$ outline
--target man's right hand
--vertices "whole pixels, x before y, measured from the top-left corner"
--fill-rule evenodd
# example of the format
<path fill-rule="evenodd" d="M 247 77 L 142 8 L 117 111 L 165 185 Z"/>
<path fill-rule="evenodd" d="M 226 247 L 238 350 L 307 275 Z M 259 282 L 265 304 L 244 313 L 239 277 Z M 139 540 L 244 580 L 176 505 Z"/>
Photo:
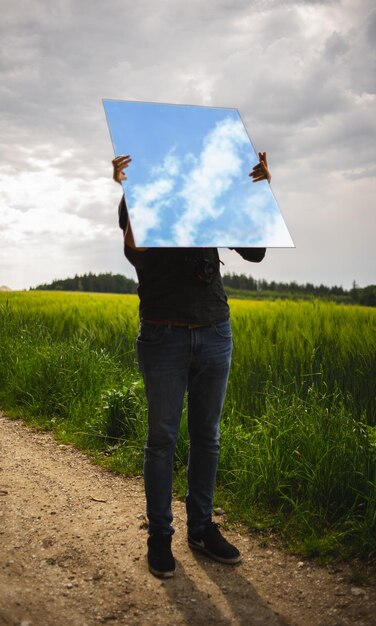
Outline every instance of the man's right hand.
<path fill-rule="evenodd" d="M 128 167 L 132 160 L 129 155 L 122 155 L 117 157 L 112 161 L 113 169 L 113 180 L 121 185 L 121 180 L 126 180 L 127 178 L 123 170 Z"/>

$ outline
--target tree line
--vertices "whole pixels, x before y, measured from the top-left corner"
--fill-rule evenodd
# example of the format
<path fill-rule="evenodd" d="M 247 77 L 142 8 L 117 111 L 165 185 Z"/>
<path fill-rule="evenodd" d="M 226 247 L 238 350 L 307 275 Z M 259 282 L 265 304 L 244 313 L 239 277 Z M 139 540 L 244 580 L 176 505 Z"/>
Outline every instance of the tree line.
<path fill-rule="evenodd" d="M 231 296 L 236 296 L 257 298 L 270 297 L 299 297 L 303 298 L 314 297 L 330 299 L 346 303 L 354 303 L 369 306 L 376 306 L 376 285 L 370 285 L 361 289 L 354 280 L 351 290 L 346 290 L 341 286 L 335 286 L 329 287 L 323 284 L 316 286 L 311 283 L 299 284 L 294 281 L 287 283 L 258 279 L 242 274 L 229 273 L 223 275 L 223 281 Z M 137 285 L 136 281 L 121 274 L 103 273 L 97 275 L 90 273 L 80 276 L 76 275 L 72 278 L 61 280 L 55 280 L 49 284 L 38 285 L 34 290 L 62 290 L 107 293 L 130 294 L 137 294 Z"/>
<path fill-rule="evenodd" d="M 106 293 L 130 293 L 132 294 L 137 293 L 137 283 L 132 279 L 120 274 L 102 273 L 97 275 L 90 273 L 81 276 L 75 275 L 74 277 L 61 280 L 55 280 L 48 284 L 39 285 L 33 289 L 36 290 L 63 291 L 76 291 Z"/>
<path fill-rule="evenodd" d="M 359 287 L 354 280 L 351 290 L 346 290 L 341 286 L 336 285 L 331 287 L 321 284 L 317 287 L 311 283 L 299 284 L 294 281 L 288 283 L 272 281 L 269 282 L 264 279 L 256 279 L 251 276 L 240 274 L 224 274 L 223 279 L 225 286 L 231 290 L 241 291 L 260 296 L 267 294 L 278 296 L 306 296 L 337 300 L 338 301 L 358 304 L 368 306 L 376 306 L 376 285 L 370 285 L 363 288 Z"/>

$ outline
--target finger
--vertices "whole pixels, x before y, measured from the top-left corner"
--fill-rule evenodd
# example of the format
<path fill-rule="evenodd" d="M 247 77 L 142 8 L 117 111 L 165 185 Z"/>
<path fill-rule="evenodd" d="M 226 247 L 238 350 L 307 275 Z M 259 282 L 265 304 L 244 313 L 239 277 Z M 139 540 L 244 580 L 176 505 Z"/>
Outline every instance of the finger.
<path fill-rule="evenodd" d="M 270 183 L 271 181 L 271 175 L 267 165 L 266 159 L 265 161 L 262 161 L 262 169 L 265 175 L 266 180 Z"/>
<path fill-rule="evenodd" d="M 264 180 L 267 180 L 267 176 L 264 174 L 260 174 L 260 175 L 252 177 L 252 182 L 256 182 Z"/>
<path fill-rule="evenodd" d="M 264 168 L 260 168 L 255 171 L 253 171 L 248 175 L 254 180 L 261 180 L 268 179 L 270 175 L 269 172 L 266 167 Z"/>
<path fill-rule="evenodd" d="M 116 157 L 116 159 L 113 159 L 112 164 L 114 167 L 117 166 L 131 163 L 132 160 L 130 156 L 123 156 L 119 157 Z"/>
<path fill-rule="evenodd" d="M 266 162 L 263 155 L 260 153 L 259 152 L 260 158 L 260 159 L 258 163 L 254 165 L 253 169 L 259 169 L 265 166 L 266 164 Z"/>
<path fill-rule="evenodd" d="M 249 176 L 254 177 L 262 175 L 266 174 L 265 173 L 265 171 L 260 168 L 256 169 L 258 170 L 252 170 L 249 175 Z"/>
<path fill-rule="evenodd" d="M 266 152 L 259 152 L 258 155 L 259 155 L 260 163 L 264 163 L 267 167 L 267 156 Z"/>
<path fill-rule="evenodd" d="M 130 157 L 121 157 L 123 158 L 118 158 L 113 160 L 112 163 L 113 167 L 116 168 L 121 168 L 128 167 L 132 160 Z"/>
<path fill-rule="evenodd" d="M 131 161 L 132 160 L 130 156 L 131 155 L 120 155 L 116 157 L 115 157 L 112 162 L 114 164 L 120 161 L 127 160 Z"/>

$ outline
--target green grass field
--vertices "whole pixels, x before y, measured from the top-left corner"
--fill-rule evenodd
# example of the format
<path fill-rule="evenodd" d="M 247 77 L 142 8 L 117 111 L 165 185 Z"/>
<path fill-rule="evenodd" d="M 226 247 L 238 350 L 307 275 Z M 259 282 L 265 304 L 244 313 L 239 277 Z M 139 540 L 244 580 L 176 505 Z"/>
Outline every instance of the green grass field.
<path fill-rule="evenodd" d="M 265 533 L 278 533 L 285 543 L 304 554 L 327 555 L 355 555 L 376 559 L 376 309 L 319 302 L 265 302 L 232 300 L 231 305 L 234 342 L 233 364 L 222 421 L 221 458 L 218 477 L 217 504 L 223 506 L 233 518 L 242 519 L 253 529 Z M 138 300 L 136 296 L 56 292 L 0 292 L 0 406 L 13 416 L 21 416 L 40 427 L 53 429 L 58 437 L 91 451 L 98 461 L 117 471 L 127 474 L 141 473 L 146 425 L 146 410 L 142 383 L 136 364 L 134 346 L 138 323 Z M 184 494 L 188 443 L 186 423 L 184 414 L 177 450 L 175 487 L 178 495 Z"/>

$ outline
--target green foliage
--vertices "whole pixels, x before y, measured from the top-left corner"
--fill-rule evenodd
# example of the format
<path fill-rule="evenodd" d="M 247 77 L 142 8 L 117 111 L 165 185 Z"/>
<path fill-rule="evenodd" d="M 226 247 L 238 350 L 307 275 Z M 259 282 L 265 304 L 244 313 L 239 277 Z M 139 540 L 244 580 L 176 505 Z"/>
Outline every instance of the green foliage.
<path fill-rule="evenodd" d="M 365 413 L 368 424 L 376 424 L 376 396 L 373 391 L 376 378 L 376 315 L 374 310 L 358 307 L 344 307 L 318 301 L 308 302 L 246 302 L 237 300 L 231 303 L 234 344 L 232 371 L 227 396 L 226 406 L 237 409 L 238 414 L 252 417 L 261 415 L 265 411 L 269 386 L 290 388 L 290 393 L 306 399 L 309 388 L 314 384 L 326 399 L 326 407 L 330 408 L 337 391 L 341 393 L 341 399 L 349 412 L 360 420 Z"/>
<path fill-rule="evenodd" d="M 232 500 L 242 516 L 246 518 L 248 506 L 257 504 L 265 510 L 277 512 L 288 530 L 293 530 L 298 540 L 305 545 L 305 552 L 314 552 L 312 545 L 325 541 L 337 550 L 340 539 L 342 543 L 351 540 L 363 554 L 376 556 L 375 481 L 376 451 L 372 445 L 365 426 L 347 413 L 339 394 L 331 399 L 331 409 L 327 409 L 327 397 L 313 385 L 309 388 L 307 400 L 303 400 L 288 389 L 270 389 L 265 413 L 259 418 L 255 418 L 246 426 L 240 425 L 233 415 L 225 419 L 222 431 L 222 452 L 219 478 L 227 485 L 231 485 Z"/>
<path fill-rule="evenodd" d="M 376 375 L 376 313 L 371 309 L 318 302 L 246 302 L 238 300 L 231 303 L 234 344 L 233 364 L 223 416 L 217 502 L 248 523 L 251 528 L 278 531 L 286 541 L 305 554 L 326 556 L 353 553 L 370 558 L 376 558 L 376 413 L 374 387 Z M 134 342 L 138 320 L 138 302 L 136 296 L 121 296 L 35 292 L 0 294 L 0 406 L 43 426 L 53 428 L 57 436 L 95 453 L 97 459 L 115 471 L 132 474 L 141 472 L 146 431 L 146 405 L 142 384 L 135 360 Z M 189 451 L 186 416 L 184 409 L 175 462 L 178 493 L 183 495 L 186 483 L 185 469 Z"/>
<path fill-rule="evenodd" d="M 76 275 L 74 278 L 70 278 L 58 280 L 54 280 L 51 284 L 42 284 L 34 288 L 35 290 L 54 291 L 78 291 L 104 293 L 124 293 L 135 294 L 137 291 L 137 284 L 134 280 L 119 274 L 114 275 L 110 273 L 95 275 L 91 273 L 80 276 Z"/>
<path fill-rule="evenodd" d="M 110 389 L 103 393 L 101 399 L 101 405 L 99 409 L 99 413 L 104 420 L 105 426 L 105 435 L 111 441 L 115 442 L 122 439 L 126 441 L 132 439 L 137 439 L 139 435 L 144 436 L 146 429 L 146 424 L 144 404 L 138 392 L 142 386 L 140 381 L 135 381 L 128 387 L 123 387 L 121 390 L 117 389 Z"/>
<path fill-rule="evenodd" d="M 255 298 L 264 300 L 286 299 L 306 299 L 321 298 L 339 303 L 357 304 L 376 307 L 376 285 L 370 285 L 364 288 L 358 287 L 355 282 L 352 290 L 345 290 L 340 286 L 329 287 L 324 285 L 316 286 L 310 283 L 300 285 L 295 282 L 285 283 L 273 281 L 269 282 L 264 279 L 258 280 L 244 274 L 239 275 L 232 273 L 223 275 L 223 281 L 229 296 L 239 298 Z M 135 294 L 137 290 L 137 282 L 123 275 L 108 273 L 97 275 L 91 273 L 80 276 L 76 275 L 72 278 L 54 280 L 51 284 L 40 284 L 33 290 L 52 291 L 77 291 L 86 292 Z"/>
<path fill-rule="evenodd" d="M 356 304 L 374 307 L 376 306 L 376 285 L 370 285 L 364 288 L 360 288 L 355 285 L 354 286 L 350 293 L 353 300 Z"/>
<path fill-rule="evenodd" d="M 364 288 L 358 287 L 355 282 L 352 290 L 345 290 L 340 286 L 329 287 L 322 284 L 319 287 L 309 283 L 299 285 L 295 282 L 285 283 L 273 281 L 269 282 L 264 279 L 260 280 L 256 280 L 251 276 L 247 276 L 243 274 L 239 275 L 232 273 L 223 275 L 223 281 L 227 292 L 231 297 L 246 298 L 250 299 L 254 298 L 261 299 L 294 299 L 299 300 L 304 299 L 311 300 L 314 298 L 320 298 L 339 303 L 358 304 L 366 306 L 376 306 L 376 285 L 370 285 Z"/>

